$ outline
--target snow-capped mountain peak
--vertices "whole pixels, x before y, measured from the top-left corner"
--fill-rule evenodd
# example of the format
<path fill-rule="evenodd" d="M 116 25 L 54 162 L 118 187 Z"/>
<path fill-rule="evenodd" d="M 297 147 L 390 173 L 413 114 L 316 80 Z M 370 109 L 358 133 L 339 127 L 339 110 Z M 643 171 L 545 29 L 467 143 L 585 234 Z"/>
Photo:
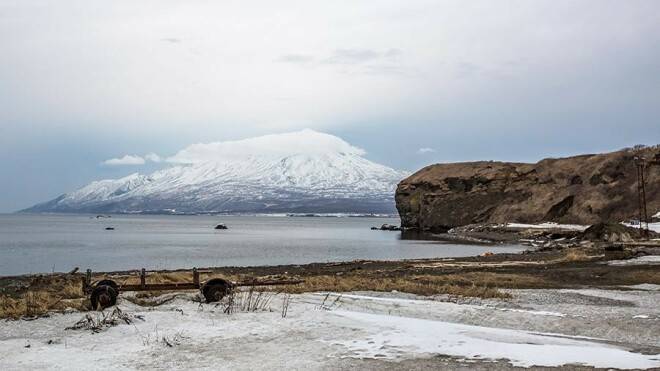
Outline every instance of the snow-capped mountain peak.
<path fill-rule="evenodd" d="M 363 157 L 364 151 L 335 136 L 307 129 L 297 132 L 264 136 L 240 140 L 191 145 L 166 159 L 172 165 L 149 175 L 133 174 L 122 178 L 96 181 L 80 189 L 61 196 L 54 200 L 35 206 L 26 211 L 119 212 L 161 212 L 174 209 L 180 212 L 362 212 L 387 213 L 394 212 L 393 196 L 396 184 L 408 174 L 373 162 Z"/>
<path fill-rule="evenodd" d="M 239 140 L 196 144 L 191 145 L 168 158 L 167 162 L 178 163 L 221 162 L 242 160 L 251 158 L 276 159 L 297 155 L 307 155 L 342 154 L 363 156 L 365 151 L 350 144 L 338 137 L 309 129 L 305 129 L 300 131 L 280 134 L 274 134 Z"/>

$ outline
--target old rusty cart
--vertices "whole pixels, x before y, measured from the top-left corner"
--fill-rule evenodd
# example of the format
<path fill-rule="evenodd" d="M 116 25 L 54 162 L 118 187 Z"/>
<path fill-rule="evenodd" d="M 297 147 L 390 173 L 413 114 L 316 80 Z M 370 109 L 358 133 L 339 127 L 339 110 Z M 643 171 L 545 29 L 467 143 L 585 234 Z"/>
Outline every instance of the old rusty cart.
<path fill-rule="evenodd" d="M 201 271 L 196 268 L 192 270 L 193 282 L 165 283 L 147 283 L 147 276 L 146 271 L 143 267 L 140 273 L 140 284 L 119 284 L 113 280 L 109 279 L 103 279 L 96 282 L 92 282 L 92 271 L 88 269 L 83 280 L 83 291 L 90 296 L 91 305 L 93 310 L 106 308 L 116 304 L 117 297 L 121 291 L 168 291 L 191 290 L 200 290 L 204 297 L 207 303 L 220 301 L 224 296 L 230 294 L 236 287 L 257 286 L 272 286 L 298 284 L 305 281 L 299 280 L 256 280 L 235 282 L 219 277 L 209 279 L 202 283 L 200 280 L 200 273 L 212 273 L 212 271 Z"/>

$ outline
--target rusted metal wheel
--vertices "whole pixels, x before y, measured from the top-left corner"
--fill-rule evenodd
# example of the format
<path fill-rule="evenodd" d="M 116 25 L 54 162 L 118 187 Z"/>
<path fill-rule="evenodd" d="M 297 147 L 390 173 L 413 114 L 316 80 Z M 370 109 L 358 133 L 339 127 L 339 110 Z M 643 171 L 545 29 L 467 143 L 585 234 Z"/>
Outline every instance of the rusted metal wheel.
<path fill-rule="evenodd" d="M 102 280 L 101 280 L 95 284 L 95 287 L 98 287 L 103 285 L 112 287 L 116 292 L 119 292 L 119 288 L 118 284 L 114 281 L 109 279 L 104 279 Z"/>
<path fill-rule="evenodd" d="M 232 284 L 226 280 L 220 279 L 212 279 L 204 284 L 202 288 L 202 292 L 205 298 L 207 303 L 216 302 L 220 301 L 222 298 L 230 293 L 232 289 Z"/>
<path fill-rule="evenodd" d="M 107 285 L 97 285 L 92 292 L 90 296 L 91 305 L 93 310 L 102 310 L 108 307 L 112 306 L 116 304 L 117 295 L 117 291 L 111 286 Z"/>

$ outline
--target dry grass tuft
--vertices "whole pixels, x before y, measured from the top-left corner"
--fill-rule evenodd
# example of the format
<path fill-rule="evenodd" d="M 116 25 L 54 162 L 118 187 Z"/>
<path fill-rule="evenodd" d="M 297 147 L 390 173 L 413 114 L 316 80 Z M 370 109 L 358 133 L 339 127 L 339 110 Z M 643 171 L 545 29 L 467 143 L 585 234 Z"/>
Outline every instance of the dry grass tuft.
<path fill-rule="evenodd" d="M 617 273 L 619 278 L 625 282 L 630 285 L 647 283 L 648 284 L 655 284 L 660 285 L 660 270 L 638 270 L 640 271 L 621 272 Z"/>
<path fill-rule="evenodd" d="M 589 255 L 585 250 L 573 248 L 567 250 L 564 257 L 560 259 L 563 262 L 583 262 L 590 261 L 595 259 L 600 257 L 596 255 Z"/>
<path fill-rule="evenodd" d="M 19 297 L 15 298 L 8 296 L 0 296 L 0 318 L 9 318 L 14 319 L 35 317 L 40 316 L 52 311 L 63 311 L 67 309 L 87 310 L 87 300 L 81 297 L 77 298 L 66 298 L 60 293 L 54 293 L 46 291 L 28 291 Z"/>
<path fill-rule="evenodd" d="M 31 279 L 26 290 L 20 290 L 4 294 L 0 294 L 0 318 L 10 318 L 14 319 L 23 318 L 28 318 L 43 315 L 51 311 L 62 311 L 68 309 L 87 310 L 87 301 L 82 290 L 82 277 L 79 275 L 39 275 Z"/>
<path fill-rule="evenodd" d="M 9 318 L 16 319 L 22 317 L 27 312 L 25 306 L 24 300 L 15 298 L 8 296 L 0 296 L 0 318 Z"/>

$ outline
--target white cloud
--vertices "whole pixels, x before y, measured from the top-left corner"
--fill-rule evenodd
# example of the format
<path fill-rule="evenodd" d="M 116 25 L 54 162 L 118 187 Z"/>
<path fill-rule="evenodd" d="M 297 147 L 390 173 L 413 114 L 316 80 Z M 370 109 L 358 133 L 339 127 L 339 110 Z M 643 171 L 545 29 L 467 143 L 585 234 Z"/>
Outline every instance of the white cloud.
<path fill-rule="evenodd" d="M 304 54 L 299 54 L 293 53 L 295 54 L 288 54 L 284 55 L 277 59 L 278 62 L 298 64 L 306 64 L 311 63 L 315 61 L 315 59 L 313 56 Z"/>
<path fill-rule="evenodd" d="M 477 0 L 467 8 L 461 0 L 373 1 L 342 3 L 326 1 L 254 1 L 250 7 L 240 2 L 215 1 L 199 2 L 114 0 L 100 13 L 94 2 L 63 1 L 55 2 L 19 1 L 15 6 L 3 7 L 0 22 L 0 98 L 3 125 L 44 129 L 56 123 L 73 132 L 82 127 L 114 132 L 130 131 L 135 137 L 152 138 L 154 131 L 165 127 L 194 139 L 199 131 L 214 137 L 298 129 L 309 126 L 321 130 L 392 117 L 419 118 L 420 122 L 434 121 L 437 117 L 472 117 L 476 106 L 485 117 L 492 111 L 500 120 L 449 120 L 438 129 L 441 134 L 448 127 L 473 131 L 482 127 L 534 127 L 536 121 L 525 119 L 560 111 L 574 112 L 579 122 L 603 115 L 603 108 L 628 113 L 632 104 L 650 127 L 657 112 L 659 50 L 654 36 L 660 33 L 659 1 L 599 1 L 559 2 L 551 0 L 523 1 L 507 6 L 495 1 Z M 501 108 L 521 121 L 496 114 Z M 558 130 L 564 130 L 573 124 L 564 119 Z M 95 30 L 80 37 L 80 30 Z"/>
<path fill-rule="evenodd" d="M 143 156 L 131 155 L 125 155 L 121 157 L 109 159 L 102 162 L 103 165 L 115 166 L 130 165 L 144 165 L 148 161 L 156 163 L 160 163 L 163 159 L 158 155 L 152 152 Z"/>
<path fill-rule="evenodd" d="M 158 155 L 152 152 L 147 154 L 144 157 L 144 159 L 149 161 L 158 163 L 162 161 L 161 157 Z"/>
<path fill-rule="evenodd" d="M 419 154 L 423 154 L 432 153 L 436 152 L 433 148 L 425 147 L 418 149 L 417 153 Z"/>
<path fill-rule="evenodd" d="M 101 164 L 112 166 L 131 165 L 141 165 L 145 164 L 145 160 L 143 157 L 131 155 L 126 155 L 120 158 L 114 158 L 106 160 Z"/>
<path fill-rule="evenodd" d="M 238 159 L 256 155 L 263 156 L 278 157 L 294 155 L 298 153 L 314 153 L 318 154 L 329 153 L 341 153 L 362 155 L 366 153 L 363 149 L 353 146 L 340 138 L 329 134 L 322 133 L 309 129 L 300 131 L 280 134 L 273 134 L 239 140 L 194 144 L 185 148 L 166 160 L 172 163 L 192 163 L 222 161 L 228 159 Z"/>
<path fill-rule="evenodd" d="M 334 64 L 358 64 L 376 61 L 389 60 L 389 61 L 396 60 L 403 54 L 399 49 L 391 49 L 383 51 L 368 49 L 338 49 L 333 52 L 331 56 L 323 61 L 323 63 Z"/>

